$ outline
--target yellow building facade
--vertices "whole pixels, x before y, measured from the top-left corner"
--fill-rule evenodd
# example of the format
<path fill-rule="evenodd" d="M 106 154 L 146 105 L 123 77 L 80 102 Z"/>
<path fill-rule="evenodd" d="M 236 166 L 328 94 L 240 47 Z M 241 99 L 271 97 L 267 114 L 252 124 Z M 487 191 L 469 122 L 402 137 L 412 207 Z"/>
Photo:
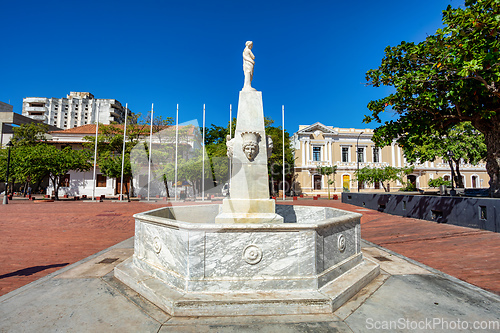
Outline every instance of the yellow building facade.
<path fill-rule="evenodd" d="M 355 171 L 364 167 L 380 168 L 385 166 L 402 167 L 408 167 L 413 165 L 407 163 L 402 150 L 397 143 L 381 148 L 376 147 L 372 139 L 373 129 L 342 128 L 326 126 L 318 122 L 312 125 L 300 125 L 298 130 L 292 137 L 293 146 L 295 151 L 294 188 L 295 192 L 307 195 L 326 194 L 328 186 L 328 178 L 335 181 L 330 187 L 331 192 L 342 192 L 344 187 L 350 191 L 358 191 L 356 180 Z M 414 170 L 412 174 L 408 175 L 406 181 L 410 181 L 419 189 L 428 189 L 428 180 L 441 177 L 447 180 L 451 179 L 451 172 L 448 162 L 438 158 L 433 162 L 427 162 L 420 164 L 413 164 Z M 465 188 L 487 188 L 489 179 L 486 170 L 485 162 L 473 165 L 463 163 L 459 165 Z M 318 166 L 337 166 L 336 176 L 322 176 L 318 171 Z M 360 191 L 384 191 L 381 184 L 360 184 Z M 391 192 L 404 186 L 401 182 L 393 182 L 389 184 Z"/>

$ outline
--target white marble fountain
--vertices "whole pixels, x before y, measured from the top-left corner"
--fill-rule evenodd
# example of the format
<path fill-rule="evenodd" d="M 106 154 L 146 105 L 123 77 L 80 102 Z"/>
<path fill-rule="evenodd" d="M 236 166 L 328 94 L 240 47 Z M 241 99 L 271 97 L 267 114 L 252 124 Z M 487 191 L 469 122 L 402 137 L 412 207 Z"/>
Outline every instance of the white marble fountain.
<path fill-rule="evenodd" d="M 245 80 L 244 87 L 240 93 L 235 137 L 228 142 L 228 154 L 232 159 L 233 172 L 231 198 L 224 200 L 222 205 L 202 205 L 166 207 L 134 215 L 136 220 L 134 255 L 115 268 L 115 277 L 173 316 L 220 316 L 331 313 L 379 274 L 379 266 L 363 258 L 360 248 L 360 214 L 330 208 L 280 205 L 275 207 L 275 201 L 269 198 L 267 163 L 269 143 L 265 135 L 262 94 L 251 87 L 254 62 L 251 42 L 247 42 L 243 53 Z"/>

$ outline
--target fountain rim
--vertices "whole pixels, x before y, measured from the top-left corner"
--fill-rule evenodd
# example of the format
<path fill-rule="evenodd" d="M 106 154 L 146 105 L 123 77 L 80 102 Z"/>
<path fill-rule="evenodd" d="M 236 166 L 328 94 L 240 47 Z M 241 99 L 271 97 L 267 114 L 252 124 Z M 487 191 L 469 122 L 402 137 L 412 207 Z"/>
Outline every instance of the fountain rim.
<path fill-rule="evenodd" d="M 206 204 L 204 205 L 170 206 L 162 207 L 144 212 L 134 214 L 133 217 L 154 224 L 189 230 L 222 230 L 226 231 L 233 230 L 267 230 L 282 231 L 305 230 L 309 229 L 314 230 L 330 226 L 336 224 L 344 224 L 352 222 L 359 222 L 362 214 L 329 207 L 308 206 L 294 205 L 292 207 L 296 207 L 312 209 L 330 209 L 340 211 L 344 213 L 342 216 L 333 217 L 310 223 L 298 223 L 294 222 L 274 223 L 214 223 L 181 221 L 168 218 L 150 215 L 151 213 L 167 209 L 191 209 L 197 207 L 203 208 L 204 207 L 223 206 L 219 204 Z"/>

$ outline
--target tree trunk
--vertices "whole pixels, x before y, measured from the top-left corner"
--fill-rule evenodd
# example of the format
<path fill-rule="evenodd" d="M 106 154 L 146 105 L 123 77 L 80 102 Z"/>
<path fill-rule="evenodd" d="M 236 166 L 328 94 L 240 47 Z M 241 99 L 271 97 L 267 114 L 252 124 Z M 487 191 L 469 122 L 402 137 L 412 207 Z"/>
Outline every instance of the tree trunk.
<path fill-rule="evenodd" d="M 456 187 L 459 188 L 464 188 L 463 180 L 462 176 L 460 172 L 459 166 L 460 160 L 454 160 L 455 164 L 455 179 Z"/>
<path fill-rule="evenodd" d="M 485 141 L 487 148 L 486 169 L 490 178 L 489 184 L 490 186 L 490 196 L 493 197 L 500 198 L 500 123 L 494 124 L 492 130 L 483 132 L 485 137 Z"/>
<path fill-rule="evenodd" d="M 127 201 L 130 201 L 130 192 L 128 188 L 128 182 L 127 182 L 124 184 L 125 186 L 127 197 Z"/>
<path fill-rule="evenodd" d="M 51 178 L 52 184 L 53 184 L 55 200 L 59 200 L 58 193 L 58 177 L 53 177 L 55 178 Z"/>

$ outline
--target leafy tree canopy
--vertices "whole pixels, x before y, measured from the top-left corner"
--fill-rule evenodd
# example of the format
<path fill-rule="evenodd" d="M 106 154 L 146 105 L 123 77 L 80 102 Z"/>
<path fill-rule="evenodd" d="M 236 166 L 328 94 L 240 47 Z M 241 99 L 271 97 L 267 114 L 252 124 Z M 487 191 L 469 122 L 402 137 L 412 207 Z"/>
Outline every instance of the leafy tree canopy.
<path fill-rule="evenodd" d="M 398 119 L 386 122 L 376 130 L 373 139 L 380 146 L 388 145 L 395 139 L 403 147 L 416 137 L 442 133 L 455 124 L 463 122 L 470 122 L 472 126 L 484 134 L 487 148 L 487 170 L 490 177 L 490 190 L 493 196 L 500 196 L 500 40 L 500 0 L 466 0 L 464 8 L 453 8 L 449 6 L 443 13 L 444 27 L 420 43 L 409 43 L 405 42 L 393 47 L 387 47 L 380 67 L 367 72 L 366 77 L 368 84 L 376 87 L 391 86 L 395 88 L 394 92 L 383 98 L 369 102 L 368 108 L 373 114 L 364 117 L 366 122 L 376 121 L 382 123 L 380 115 L 388 109 L 399 115 Z"/>
<path fill-rule="evenodd" d="M 15 147 L 22 146 L 33 146 L 42 142 L 46 142 L 46 135 L 49 128 L 47 124 L 39 123 L 29 123 L 27 124 L 23 124 L 18 127 L 14 127 L 14 134 L 11 141 Z"/>
<path fill-rule="evenodd" d="M 409 174 L 413 172 L 413 168 L 398 168 L 390 166 L 387 166 L 382 168 L 375 168 L 365 167 L 360 169 L 355 172 L 358 182 L 365 182 L 369 184 L 381 183 L 385 191 L 388 192 L 388 188 L 387 188 L 385 183 L 389 181 L 398 181 L 403 182 L 403 176 Z"/>

